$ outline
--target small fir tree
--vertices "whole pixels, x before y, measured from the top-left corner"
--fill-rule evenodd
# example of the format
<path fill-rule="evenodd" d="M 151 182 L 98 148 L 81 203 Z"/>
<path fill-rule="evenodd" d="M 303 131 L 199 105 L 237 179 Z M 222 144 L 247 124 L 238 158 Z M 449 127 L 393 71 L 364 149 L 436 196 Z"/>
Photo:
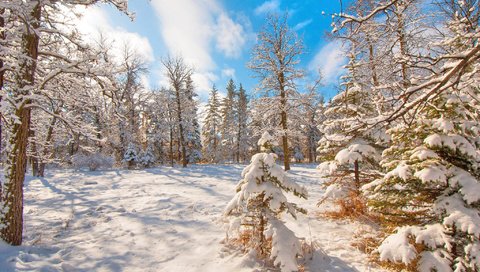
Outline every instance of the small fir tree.
<path fill-rule="evenodd" d="M 242 172 L 242 178 L 236 188 L 237 192 L 226 208 L 225 214 L 228 218 L 232 218 L 229 231 L 237 235 L 235 240 L 241 242 L 245 248 L 256 254 L 259 258 L 271 261 L 283 271 L 298 271 L 297 257 L 302 254 L 300 242 L 293 232 L 287 228 L 281 220 L 281 216 L 286 212 L 296 219 L 296 212 L 306 213 L 307 211 L 288 201 L 283 192 L 292 192 L 296 197 L 307 198 L 307 192 L 305 188 L 288 179 L 284 170 L 275 163 L 277 156 L 271 151 L 276 143 L 271 135 L 265 132 L 257 143 L 263 152 L 257 154 L 252 157 L 251 162 Z"/>
<path fill-rule="evenodd" d="M 221 123 L 221 119 L 219 107 L 220 107 L 220 102 L 218 96 L 218 91 L 213 84 L 206 109 L 206 115 L 202 129 L 203 151 L 204 157 L 206 161 L 215 163 L 219 161 L 221 156 L 220 151 L 221 147 L 220 142 L 220 137 L 219 135 Z"/>
<path fill-rule="evenodd" d="M 319 202 L 331 201 L 338 205 L 339 210 L 330 214 L 336 216 L 346 216 L 357 217 L 363 215 L 367 212 L 366 201 L 360 190 L 362 186 L 381 176 L 379 163 L 380 157 L 380 151 L 388 139 L 383 129 L 368 126 L 364 121 L 379 115 L 375 108 L 372 90 L 358 83 L 356 55 L 352 51 L 349 55 L 350 61 L 346 67 L 349 70 L 344 82 L 345 89 L 331 100 L 325 113 L 326 120 L 322 124 L 321 129 L 324 134 L 320 141 L 318 150 L 319 158 L 322 162 L 318 167 L 322 176 L 329 179 L 324 185 L 327 189 Z"/>
<path fill-rule="evenodd" d="M 127 163 L 128 167 L 128 169 L 133 169 L 135 165 L 138 160 L 137 148 L 136 148 L 135 144 L 131 143 L 128 146 L 126 152 L 125 150 L 123 161 Z"/>
<path fill-rule="evenodd" d="M 147 146 L 149 147 L 143 152 L 139 155 L 139 162 L 144 168 L 148 168 L 152 166 L 155 163 L 156 159 L 155 155 L 154 154 L 153 149 L 151 146 Z"/>

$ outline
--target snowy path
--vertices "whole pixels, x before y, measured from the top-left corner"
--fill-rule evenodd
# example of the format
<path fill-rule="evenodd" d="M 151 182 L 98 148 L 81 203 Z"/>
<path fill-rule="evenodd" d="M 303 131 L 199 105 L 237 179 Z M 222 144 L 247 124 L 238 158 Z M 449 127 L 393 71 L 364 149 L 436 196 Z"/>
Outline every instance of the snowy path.
<path fill-rule="evenodd" d="M 220 217 L 225 206 L 234 194 L 234 187 L 240 176 L 242 166 L 232 165 L 227 166 L 195 166 L 185 169 L 167 167 L 145 170 L 129 171 L 125 170 L 113 171 L 83 172 L 64 170 L 54 171 L 44 179 L 31 179 L 26 186 L 25 221 L 25 246 L 14 248 L 0 245 L 0 271 L 195 271 L 252 271 L 238 254 L 229 254 L 220 242 L 225 237 Z M 313 213 L 319 210 L 315 205 L 320 193 L 319 179 L 313 166 L 293 167 L 291 177 L 308 187 L 311 199 L 298 202 L 312 212 L 307 216 L 300 216 L 298 222 L 288 222 L 297 235 L 320 244 L 326 255 L 318 254 L 309 271 L 381 271 L 368 268 L 365 256 L 349 245 L 354 227 L 351 223 L 324 220 L 319 220 Z"/>

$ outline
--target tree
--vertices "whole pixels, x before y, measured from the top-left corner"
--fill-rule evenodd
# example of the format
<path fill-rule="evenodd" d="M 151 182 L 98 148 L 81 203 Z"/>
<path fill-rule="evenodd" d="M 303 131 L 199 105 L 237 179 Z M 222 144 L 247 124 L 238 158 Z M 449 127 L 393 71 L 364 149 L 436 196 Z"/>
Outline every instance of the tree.
<path fill-rule="evenodd" d="M 378 116 L 366 118 L 346 131 L 351 131 L 378 126 L 387 126 L 391 144 L 383 151 L 381 165 L 387 172 L 383 177 L 372 181 L 362 187 L 362 191 L 367 195 L 369 208 L 381 218 L 386 236 L 378 248 L 380 260 L 397 263 L 399 267 L 417 271 L 476 271 L 480 268 L 478 251 L 480 234 L 479 225 L 480 184 L 478 174 L 478 130 L 469 128 L 478 127 L 479 68 L 480 46 L 478 42 L 480 9 L 477 1 L 438 1 L 439 7 L 427 11 L 420 9 L 417 1 L 392 0 L 372 4 L 370 8 L 357 16 L 342 14 L 338 30 L 343 31 L 349 28 L 357 30 L 370 23 L 383 24 L 387 27 L 380 36 L 385 37 L 390 50 L 386 51 L 384 61 L 377 71 L 388 71 L 391 75 L 387 84 L 376 85 L 374 90 L 385 98 L 377 104 Z M 367 86 L 367 80 L 360 78 L 360 82 Z M 380 73 L 379 83 L 384 81 Z M 442 29 L 433 26 L 444 25 Z"/>
<path fill-rule="evenodd" d="M 221 106 L 221 115 L 222 119 L 221 130 L 221 141 L 223 149 L 223 155 L 226 160 L 235 160 L 235 149 L 234 149 L 236 138 L 236 132 L 235 128 L 237 128 L 237 114 L 235 104 L 236 88 L 235 84 L 231 78 L 227 84 L 226 91 L 227 89 L 226 97 L 222 99 Z"/>
<path fill-rule="evenodd" d="M 237 93 L 238 97 L 236 101 L 236 109 L 238 121 L 237 123 L 236 140 L 236 155 L 237 163 L 241 161 L 245 161 L 246 159 L 249 145 L 248 140 L 249 140 L 248 123 L 249 118 L 248 105 L 248 98 L 246 92 L 243 87 L 241 83 Z"/>
<path fill-rule="evenodd" d="M 319 79 L 314 85 L 306 87 L 309 91 L 301 96 L 303 109 L 301 123 L 304 127 L 303 131 L 303 137 L 305 138 L 304 143 L 309 164 L 316 161 L 317 153 L 316 153 L 318 141 L 321 139 L 321 133 L 319 129 L 320 124 L 324 123 L 324 100 L 323 96 L 319 93 L 317 89 L 321 83 Z"/>
<path fill-rule="evenodd" d="M 358 64 L 355 53 L 351 51 L 349 55 L 350 61 L 346 66 L 348 70 L 343 86 L 345 90 L 333 97 L 324 113 L 326 118 L 321 126 L 321 130 L 324 135 L 319 142 L 319 158 L 323 161 L 318 167 L 323 177 L 330 179 L 324 184 L 326 191 L 320 202 L 331 200 L 340 206 L 339 215 L 357 217 L 367 213 L 366 202 L 361 191 L 361 187 L 381 176 L 379 161 L 381 152 L 388 139 L 383 128 L 364 126 L 354 131 L 351 127 L 357 127 L 368 119 L 372 119 L 378 116 L 374 102 L 374 93 L 370 88 L 363 86 L 358 73 Z"/>
<path fill-rule="evenodd" d="M 187 157 L 189 163 L 194 163 L 202 159 L 201 149 L 202 150 L 200 127 L 197 116 L 198 108 L 196 99 L 197 95 L 195 91 L 194 84 L 190 75 L 185 82 L 185 100 L 183 103 L 185 116 L 184 120 L 185 128 L 185 138 L 187 142 Z"/>
<path fill-rule="evenodd" d="M 221 124 L 222 119 L 220 113 L 220 102 L 218 96 L 218 91 L 214 85 L 213 85 L 210 93 L 208 103 L 206 107 L 206 115 L 203 126 L 202 131 L 204 154 L 204 158 L 209 161 L 215 163 L 219 161 L 221 157 L 221 144 L 219 135 Z"/>
<path fill-rule="evenodd" d="M 270 110 L 269 112 L 261 111 L 268 114 L 263 116 L 263 118 L 272 118 L 279 121 L 278 123 L 274 121 L 271 128 L 281 136 L 284 156 L 284 166 L 285 170 L 290 170 L 289 139 L 288 115 L 289 105 L 293 97 L 297 94 L 296 89 L 296 80 L 303 78 L 303 72 L 296 67 L 299 62 L 299 56 L 302 54 L 303 46 L 301 41 L 291 29 L 287 26 L 287 15 L 280 17 L 277 15 L 269 15 L 265 27 L 258 35 L 258 43 L 254 46 L 251 59 L 248 65 L 255 73 L 260 80 L 258 90 L 263 92 L 263 99 L 257 103 L 259 109 Z"/>
<path fill-rule="evenodd" d="M 176 107 L 175 108 L 179 131 L 179 146 L 181 149 L 181 154 L 182 166 L 186 167 L 188 163 L 187 150 L 186 128 L 187 123 L 186 120 L 186 114 L 184 106 L 187 101 L 188 97 L 186 86 L 187 80 L 191 79 L 191 75 L 193 74 L 193 69 L 187 66 L 184 61 L 182 57 L 171 58 L 173 57 L 168 57 L 168 58 L 161 60 L 165 68 L 166 75 L 168 78 L 174 94 Z"/>
<path fill-rule="evenodd" d="M 242 172 L 242 178 L 236 187 L 237 192 L 226 208 L 225 215 L 234 217 L 235 227 L 232 231 L 238 235 L 237 239 L 244 238 L 246 249 L 255 250 L 261 259 L 273 260 L 275 266 L 280 266 L 281 271 L 298 271 L 297 257 L 302 254 L 300 243 L 294 233 L 286 227 L 280 219 L 282 214 L 288 212 L 295 220 L 297 212 L 305 213 L 307 211 L 288 201 L 283 192 L 292 192 L 296 197 L 307 198 L 307 192 L 305 188 L 288 179 L 285 172 L 280 166 L 275 163 L 276 157 L 272 150 L 276 143 L 274 138 L 266 131 L 260 139 L 258 143 L 263 152 L 256 154 L 252 157 L 251 162 Z"/>
<path fill-rule="evenodd" d="M 2 117 L 9 122 L 8 126 L 9 134 L 5 150 L 7 158 L 5 172 L 5 179 L 2 184 L 0 224 L 0 237 L 12 245 L 20 245 L 22 241 L 23 219 L 23 184 L 26 170 L 28 141 L 31 131 L 31 116 L 32 108 L 38 108 L 47 113 L 53 114 L 49 109 L 41 105 L 38 98 L 43 97 L 48 94 L 46 86 L 50 81 L 62 75 L 73 75 L 84 74 L 86 79 L 93 74 L 90 69 L 96 54 L 62 55 L 75 47 L 87 50 L 76 38 L 67 26 L 60 26 L 60 21 L 53 20 L 61 7 L 72 6 L 79 4 L 89 6 L 97 1 L 65 1 L 61 3 L 45 1 L 20 1 L 16 0 L 0 2 L 1 15 L 5 25 L 5 39 L 0 51 L 3 65 L 8 67 L 3 75 L 5 81 L 9 81 L 8 90 L 2 89 L 2 100 L 7 100 L 8 106 L 2 109 Z M 107 1 L 126 13 L 127 2 L 122 0 Z M 64 51 L 59 50 L 58 43 L 63 43 Z M 56 47 L 48 47 L 50 39 Z M 78 126 L 72 125 L 72 130 L 80 130 Z M 64 117 L 61 121 L 68 121 Z"/>

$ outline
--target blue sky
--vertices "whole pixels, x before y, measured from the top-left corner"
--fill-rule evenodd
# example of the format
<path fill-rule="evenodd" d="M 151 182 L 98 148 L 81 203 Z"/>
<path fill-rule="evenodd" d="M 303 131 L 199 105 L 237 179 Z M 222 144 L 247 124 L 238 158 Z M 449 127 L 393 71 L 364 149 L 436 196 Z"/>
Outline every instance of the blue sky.
<path fill-rule="evenodd" d="M 304 41 L 305 53 L 301 58 L 300 67 L 312 73 L 320 68 L 324 74 L 326 87 L 320 89 L 327 98 L 334 94 L 344 60 L 339 43 L 328 39 L 326 33 L 331 30 L 331 14 L 340 11 L 340 0 L 315 0 L 293 1 L 281 0 L 259 1 L 249 0 L 237 1 L 229 0 L 129 0 L 129 10 L 137 14 L 132 22 L 128 17 L 106 5 L 97 6 L 86 10 L 81 24 L 86 33 L 95 36 L 97 29 L 107 34 L 117 47 L 127 43 L 147 60 L 150 72 L 148 78 L 143 78 L 144 82 L 152 87 L 156 87 L 166 84 L 160 60 L 164 56 L 181 54 L 187 62 L 193 65 L 196 71 L 194 80 L 202 101 L 206 100 L 209 89 L 213 83 L 223 92 L 227 81 L 232 77 L 237 84 L 241 82 L 248 92 L 253 91 L 257 83 L 252 73 L 246 66 L 250 58 L 250 51 L 256 40 L 256 35 L 261 29 L 269 12 L 289 12 L 288 23 Z"/>

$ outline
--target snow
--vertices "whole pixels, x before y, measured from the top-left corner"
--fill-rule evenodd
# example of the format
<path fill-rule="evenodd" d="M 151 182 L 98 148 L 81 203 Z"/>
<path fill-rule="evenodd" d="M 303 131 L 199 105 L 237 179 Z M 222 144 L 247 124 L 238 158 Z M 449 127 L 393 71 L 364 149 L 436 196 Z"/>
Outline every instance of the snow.
<path fill-rule="evenodd" d="M 27 177 L 25 189 L 25 233 L 23 246 L 12 247 L 0 242 L 0 271 L 5 272 L 20 270 L 25 271 L 226 271 L 251 271 L 262 268 L 251 255 L 244 255 L 225 246 L 222 241 L 225 237 L 225 227 L 220 220 L 225 206 L 235 193 L 235 185 L 239 180 L 243 165 L 199 165 L 183 169 L 166 167 L 137 170 L 119 170 L 90 172 L 67 170 L 51 170 L 44 179 Z M 363 225 L 357 222 L 337 221 L 319 218 L 316 202 L 324 192 L 320 185 L 322 181 L 314 165 L 292 166 L 288 174 L 292 180 L 307 188 L 311 200 L 298 199 L 298 205 L 309 210 L 309 215 L 298 214 L 298 221 L 285 216 L 286 224 L 296 237 L 305 237 L 307 242 L 318 245 L 312 254 L 310 263 L 306 264 L 307 271 L 385 271 L 368 263 L 367 255 L 363 254 L 351 245 L 355 230 Z"/>
<path fill-rule="evenodd" d="M 454 226 L 463 232 L 473 235 L 480 238 L 480 214 L 473 209 L 465 207 L 464 203 L 460 195 L 454 193 L 454 195 L 446 197 L 442 199 L 435 205 L 437 210 L 445 210 L 448 216 L 445 218 L 443 223 L 446 225 Z"/>
<path fill-rule="evenodd" d="M 422 146 L 415 148 L 412 152 L 412 156 L 411 154 L 410 159 L 417 159 L 423 161 L 423 160 L 432 159 L 438 159 L 439 157 L 435 152 L 429 149 Z"/>
<path fill-rule="evenodd" d="M 441 183 L 441 185 L 445 185 L 447 180 L 446 171 L 442 165 L 437 165 L 439 166 L 429 166 L 415 172 L 414 176 L 421 180 L 424 183 L 430 183 L 428 182 L 437 183 Z"/>
<path fill-rule="evenodd" d="M 286 227 L 282 222 L 275 218 L 269 219 L 269 224 L 265 232 L 267 238 L 272 238 L 272 251 L 271 255 L 274 260 L 274 265 L 280 265 L 281 271 L 290 272 L 298 271 L 298 267 L 296 257 L 297 256 L 302 254 L 301 245 L 298 239 L 293 232 Z"/>
<path fill-rule="evenodd" d="M 442 272 L 452 272 L 452 270 L 450 266 L 451 265 L 449 261 L 443 256 L 447 255 L 441 250 L 437 250 L 433 252 L 426 251 L 421 253 L 421 257 L 419 261 L 418 267 L 418 271 L 425 272 L 433 271 Z"/>
<path fill-rule="evenodd" d="M 411 235 L 412 227 L 407 226 L 405 227 L 398 228 L 396 233 L 391 235 L 386 238 L 378 248 L 378 252 L 380 253 L 380 260 L 385 261 L 403 262 L 404 264 L 408 264 L 417 257 L 417 252 L 414 246 L 409 243 L 409 236 Z"/>
<path fill-rule="evenodd" d="M 411 177 L 412 173 L 412 171 L 411 167 L 404 162 L 400 162 L 397 166 L 396 168 L 386 174 L 384 178 L 385 180 L 389 179 L 393 177 L 398 177 L 406 181 L 407 180 Z"/>

